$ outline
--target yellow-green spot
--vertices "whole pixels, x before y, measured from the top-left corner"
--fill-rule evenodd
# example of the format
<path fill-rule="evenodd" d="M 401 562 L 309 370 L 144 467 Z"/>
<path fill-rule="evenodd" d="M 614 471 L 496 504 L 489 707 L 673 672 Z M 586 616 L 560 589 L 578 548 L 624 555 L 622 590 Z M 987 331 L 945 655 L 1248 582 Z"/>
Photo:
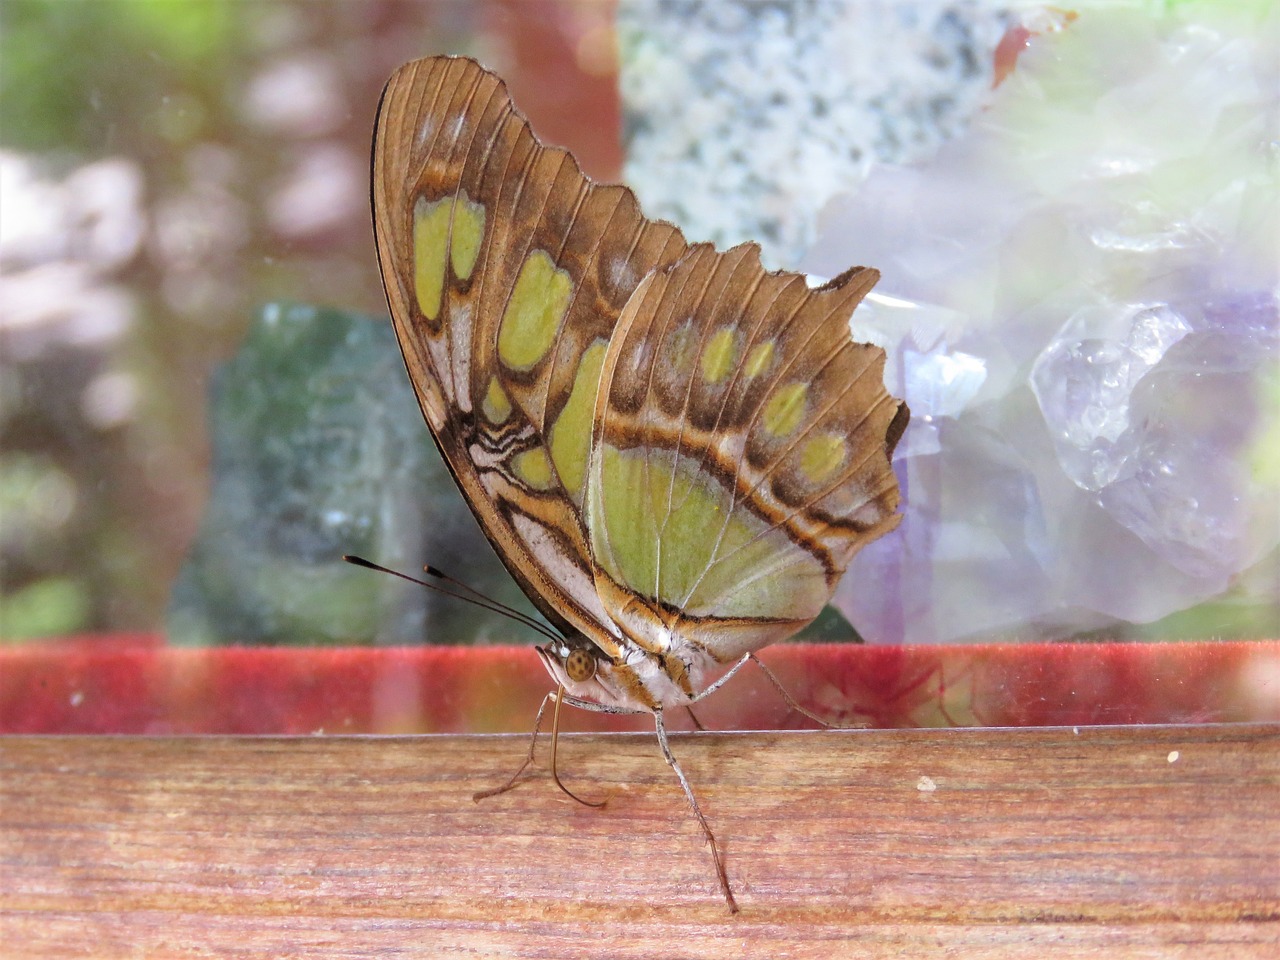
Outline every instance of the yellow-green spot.
<path fill-rule="evenodd" d="M 734 329 L 724 328 L 715 333 L 708 342 L 702 356 L 701 365 L 703 379 L 710 384 L 717 384 L 724 380 L 732 369 L 737 359 L 737 344 Z"/>
<path fill-rule="evenodd" d="M 558 329 L 566 314 L 573 290 L 572 280 L 567 271 L 557 268 L 547 251 L 535 250 L 524 261 L 503 315 L 498 334 L 498 351 L 500 359 L 508 368 L 518 371 L 529 370 L 544 357 L 554 342 Z"/>
<path fill-rule="evenodd" d="M 552 461 L 562 484 L 576 502 L 581 503 L 580 497 L 586 474 L 592 431 L 595 405 L 606 348 L 605 341 L 597 341 L 590 346 L 581 357 L 568 400 L 551 429 L 549 445 Z"/>
<path fill-rule="evenodd" d="M 551 465 L 544 450 L 540 448 L 534 448 L 522 452 L 514 457 L 512 461 L 512 470 L 516 477 L 532 488 L 538 490 L 545 490 L 550 488 L 552 481 Z"/>
<path fill-rule="evenodd" d="M 774 353 L 774 345 L 771 341 L 758 344 L 749 352 L 743 368 L 743 374 L 750 379 L 758 376 L 766 371 L 770 364 Z"/>
<path fill-rule="evenodd" d="M 453 271 L 458 278 L 464 280 L 468 279 L 473 269 L 484 234 L 485 216 L 485 209 L 482 204 L 470 201 L 465 191 L 462 191 L 454 207 L 451 235 L 451 256 Z"/>
<path fill-rule="evenodd" d="M 504 423 L 511 414 L 512 406 L 509 398 L 496 377 L 491 377 L 486 393 L 482 401 L 482 410 L 486 418 L 491 424 L 498 425 Z"/>
<path fill-rule="evenodd" d="M 793 382 L 776 389 L 764 408 L 762 424 L 765 430 L 776 437 L 784 437 L 795 431 L 801 423 L 805 410 L 805 400 L 808 386 L 803 383 Z"/>
<path fill-rule="evenodd" d="M 420 311 L 429 320 L 434 320 L 440 315 L 443 296 L 446 250 L 449 240 L 449 223 L 452 204 L 450 199 L 428 202 L 419 197 L 414 209 L 413 242 L 414 270 L 414 288 Z"/>
<path fill-rule="evenodd" d="M 799 463 L 801 472 L 812 483 L 820 483 L 830 477 L 844 462 L 846 454 L 846 441 L 836 434 L 825 434 L 820 436 L 813 437 L 806 441 L 801 449 Z"/>

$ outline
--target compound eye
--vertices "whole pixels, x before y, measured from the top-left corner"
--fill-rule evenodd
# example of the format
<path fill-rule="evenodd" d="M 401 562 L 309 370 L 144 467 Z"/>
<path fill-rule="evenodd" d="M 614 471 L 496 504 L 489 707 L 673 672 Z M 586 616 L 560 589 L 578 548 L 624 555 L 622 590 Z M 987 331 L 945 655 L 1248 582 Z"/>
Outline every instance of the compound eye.
<path fill-rule="evenodd" d="M 596 660 L 591 654 L 580 648 L 571 651 L 565 659 L 564 664 L 566 674 L 573 682 L 583 682 L 591 679 L 596 674 Z"/>

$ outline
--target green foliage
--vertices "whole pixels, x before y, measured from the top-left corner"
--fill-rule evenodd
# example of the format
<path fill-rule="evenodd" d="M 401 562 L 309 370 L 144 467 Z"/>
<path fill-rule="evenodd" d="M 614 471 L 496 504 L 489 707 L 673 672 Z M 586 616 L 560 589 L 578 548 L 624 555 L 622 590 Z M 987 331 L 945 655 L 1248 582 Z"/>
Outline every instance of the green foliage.
<path fill-rule="evenodd" d="M 0 605 L 0 644 L 41 637 L 70 635 L 86 628 L 90 607 L 88 596 L 83 583 L 70 578 L 55 577 L 40 580 L 4 597 Z"/>
<path fill-rule="evenodd" d="M 114 141 L 128 143 L 130 131 L 111 127 L 113 117 L 134 116 L 139 124 L 165 118 L 172 103 L 214 96 L 212 67 L 231 53 L 236 33 L 235 5 L 215 0 L 8 0 L 0 6 L 0 103 L 3 111 L 0 144 L 29 151 L 68 150 L 84 156 L 95 145 Z"/>
<path fill-rule="evenodd" d="M 844 615 L 834 606 L 826 605 L 817 618 L 791 638 L 793 642 L 821 643 L 863 643 L 863 639 Z"/>

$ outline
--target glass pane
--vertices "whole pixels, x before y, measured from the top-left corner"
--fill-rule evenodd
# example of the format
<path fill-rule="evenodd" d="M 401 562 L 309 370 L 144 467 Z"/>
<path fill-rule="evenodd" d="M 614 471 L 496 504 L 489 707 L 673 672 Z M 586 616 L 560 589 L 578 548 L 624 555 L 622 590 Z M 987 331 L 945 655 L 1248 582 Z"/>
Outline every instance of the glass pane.
<path fill-rule="evenodd" d="M 351 552 L 411 573 L 427 562 L 530 617 L 539 617 L 481 534 L 425 429 L 387 317 L 369 218 L 369 146 L 381 88 L 396 66 L 433 53 L 471 54 L 501 75 L 544 143 L 568 146 L 589 176 L 634 184 L 647 215 L 675 220 L 692 240 L 762 241 L 765 264 L 832 277 L 856 262 L 878 266 L 884 278 L 853 318 L 854 335 L 888 349 L 887 384 L 914 412 L 894 462 L 905 498 L 903 524 L 859 554 L 810 641 L 867 641 L 834 649 L 776 645 L 763 653 L 792 693 L 834 721 L 888 725 L 1220 721 L 1280 717 L 1280 465 L 1277 183 L 1266 120 L 1277 104 L 1264 83 L 1266 4 L 1158 4 L 1005 14 L 922 3 L 666 5 L 558 0 L 372 3 L 314 0 L 10 0 L 0 12 L 0 730 L 314 732 L 524 728 L 550 683 L 531 648 L 539 635 L 504 616 L 342 563 Z M 698 711 L 708 726 L 801 724 L 764 680 L 746 671 Z"/>

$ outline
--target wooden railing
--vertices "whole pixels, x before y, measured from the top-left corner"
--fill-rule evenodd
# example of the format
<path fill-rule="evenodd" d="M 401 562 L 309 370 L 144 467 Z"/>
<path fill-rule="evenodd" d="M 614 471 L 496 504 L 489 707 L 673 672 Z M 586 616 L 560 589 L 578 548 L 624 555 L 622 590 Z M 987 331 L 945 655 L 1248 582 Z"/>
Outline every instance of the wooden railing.
<path fill-rule="evenodd" d="M 741 912 L 730 916 L 716 884 L 706 846 L 651 735 L 583 734 L 561 738 L 560 771 L 576 793 L 609 800 L 602 811 L 581 807 L 553 788 L 542 765 L 515 791 L 476 804 L 471 793 L 500 782 L 516 767 L 528 741 L 520 736 L 312 737 L 0 737 L 0 954 L 23 957 L 675 957 L 1280 957 L 1280 726 L 1271 723 L 1181 726 L 674 734 L 671 740 L 722 846 Z"/>

